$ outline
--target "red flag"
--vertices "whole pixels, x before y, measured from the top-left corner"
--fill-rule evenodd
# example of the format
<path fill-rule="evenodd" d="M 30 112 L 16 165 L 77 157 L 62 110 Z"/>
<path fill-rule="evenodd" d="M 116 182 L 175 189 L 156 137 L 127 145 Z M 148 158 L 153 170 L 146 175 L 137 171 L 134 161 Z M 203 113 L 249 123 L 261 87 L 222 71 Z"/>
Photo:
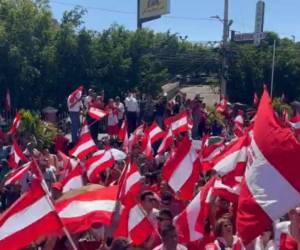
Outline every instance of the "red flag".
<path fill-rule="evenodd" d="M 213 186 L 214 182 L 214 179 L 211 179 L 201 190 L 193 199 L 188 205 L 178 216 L 174 218 L 174 223 L 176 226 L 181 242 L 187 243 L 199 240 L 203 238 L 204 232 L 204 225 L 205 225 L 204 221 L 208 218 L 209 214 L 209 208 L 212 191 Z"/>
<path fill-rule="evenodd" d="M 75 146 L 69 151 L 70 155 L 71 155 L 80 159 L 82 159 L 88 155 L 89 154 L 96 151 L 97 149 L 97 147 L 90 134 L 91 133 L 86 133 L 82 136 L 81 136 L 79 140 Z"/>
<path fill-rule="evenodd" d="M 200 166 L 200 161 L 198 155 L 196 151 L 192 146 L 191 140 L 187 137 L 185 137 L 177 149 L 174 156 L 168 161 L 166 163 L 162 171 L 162 178 L 167 181 L 169 185 L 175 193 L 178 193 L 179 197 L 184 200 L 191 200 L 193 197 L 194 189 L 195 185 L 199 178 L 201 165 Z"/>
<path fill-rule="evenodd" d="M 118 199 L 121 200 L 122 204 L 129 205 L 135 204 L 136 202 L 137 195 L 138 195 L 141 189 L 141 181 L 140 183 L 141 176 L 138 170 L 138 166 L 134 163 L 129 163 L 124 169 L 119 179 L 119 186 Z"/>
<path fill-rule="evenodd" d="M 114 163 L 115 163 L 114 159 L 110 150 L 105 150 L 102 154 L 102 151 L 100 154 L 96 153 L 86 161 L 87 175 L 88 178 L 90 182 L 97 182 L 99 179 L 99 174 L 105 169 L 113 167 Z"/>
<path fill-rule="evenodd" d="M 0 249 L 7 249 L 14 250 L 21 249 L 43 236 L 54 235 L 60 231 L 62 227 L 59 217 L 49 204 L 50 200 L 47 196 L 38 182 L 33 182 L 28 192 L 24 193 L 7 211 L 0 216 Z"/>
<path fill-rule="evenodd" d="M 145 134 L 148 135 L 150 140 L 151 144 L 153 144 L 159 140 L 159 139 L 163 138 L 166 134 L 157 124 L 156 122 L 153 122 L 152 125 L 145 129 Z"/>
<path fill-rule="evenodd" d="M 90 107 L 88 111 L 89 116 L 94 119 L 99 121 L 100 120 L 106 116 L 108 115 L 107 111 L 102 110 L 97 108 L 91 107 Z"/>
<path fill-rule="evenodd" d="M 74 107 L 81 99 L 82 98 L 83 88 L 85 87 L 81 86 L 79 87 L 75 90 L 75 91 L 70 94 L 67 101 L 68 107 L 69 109 Z"/>
<path fill-rule="evenodd" d="M 153 159 L 153 151 L 151 143 L 151 139 L 149 135 L 145 134 L 142 140 L 141 151 L 148 159 Z"/>
<path fill-rule="evenodd" d="M 272 107 L 272 103 L 267 91 L 265 90 L 260 103 L 256 117 L 253 130 L 251 143 L 248 150 L 248 164 L 241 187 L 241 192 L 239 200 L 237 219 L 237 230 L 246 245 L 252 241 L 276 220 L 298 205 L 300 200 L 300 173 L 297 167 L 297 163 L 300 162 L 300 144 L 290 129 L 281 127 L 278 123 Z"/>
<path fill-rule="evenodd" d="M 126 207 L 122 212 L 119 220 L 118 227 L 114 234 L 115 237 L 123 237 L 129 238 L 131 239 L 133 244 L 135 245 L 139 245 L 145 242 L 152 233 L 153 233 L 154 229 L 145 212 L 137 203 L 136 205 L 135 205 L 131 207 Z"/>
<path fill-rule="evenodd" d="M 14 118 L 12 126 L 8 132 L 8 134 L 10 134 L 15 135 L 17 132 L 18 127 L 20 126 L 21 120 L 21 114 L 18 112 L 17 111 L 15 118 Z"/>
<path fill-rule="evenodd" d="M 10 112 L 12 107 L 11 104 L 11 100 L 10 93 L 9 89 L 7 89 L 5 98 L 5 102 L 4 107 L 7 112 Z"/>
<path fill-rule="evenodd" d="M 82 232 L 90 229 L 92 225 L 96 223 L 100 223 L 106 225 L 110 225 L 112 219 L 116 204 L 118 186 L 109 187 L 101 188 L 83 193 L 73 196 L 62 201 L 58 201 L 55 206 L 58 213 L 61 219 L 68 230 L 73 234 Z"/>
<path fill-rule="evenodd" d="M 125 118 L 122 123 L 121 128 L 120 128 L 118 136 L 121 141 L 124 142 L 128 140 L 128 126 L 127 121 Z"/>
<path fill-rule="evenodd" d="M 80 165 L 78 165 L 75 169 L 70 172 L 61 182 L 62 186 L 62 192 L 64 193 L 70 191 L 70 190 L 79 188 L 83 186 L 84 185 L 82 175 L 82 169 Z"/>
<path fill-rule="evenodd" d="M 244 132 L 244 119 L 242 114 L 244 113 L 241 111 L 239 111 L 239 113 L 234 120 L 234 133 L 236 137 L 240 137 L 243 136 Z"/>
<path fill-rule="evenodd" d="M 9 156 L 8 163 L 12 168 L 14 168 L 18 167 L 21 160 L 25 162 L 27 162 L 29 161 L 25 156 L 22 151 L 19 147 L 16 141 L 13 141 L 13 146 L 12 144 L 11 152 Z"/>
<path fill-rule="evenodd" d="M 174 142 L 173 134 L 171 129 L 169 129 L 167 134 L 164 138 L 159 147 L 157 153 L 161 155 L 166 151 L 168 150 L 168 149 Z"/>
<path fill-rule="evenodd" d="M 22 179 L 25 175 L 31 168 L 32 164 L 32 162 L 29 162 L 25 164 L 18 168 L 16 168 L 14 169 L 5 176 L 5 180 L 4 185 L 7 185 L 14 184 Z"/>
<path fill-rule="evenodd" d="M 179 133 L 186 132 L 189 130 L 189 125 L 188 116 L 186 111 L 183 111 L 183 112 L 165 119 L 164 122 L 166 127 L 172 130 L 172 132 L 174 135 L 178 135 Z"/>
<path fill-rule="evenodd" d="M 247 148 L 249 145 L 249 140 L 247 136 L 243 136 L 227 145 L 223 151 L 211 160 L 211 167 L 221 176 L 227 175 L 228 174 L 234 171 L 235 172 L 239 172 L 241 177 L 242 176 L 243 176 L 247 161 Z M 208 170 L 212 170 L 210 169 L 206 169 L 206 171 Z"/>

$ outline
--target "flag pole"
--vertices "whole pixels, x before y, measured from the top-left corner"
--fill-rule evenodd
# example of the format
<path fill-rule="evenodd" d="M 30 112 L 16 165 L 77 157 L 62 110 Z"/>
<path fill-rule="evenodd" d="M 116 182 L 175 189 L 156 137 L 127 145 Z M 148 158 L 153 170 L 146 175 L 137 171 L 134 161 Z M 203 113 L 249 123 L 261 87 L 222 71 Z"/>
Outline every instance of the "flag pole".
<path fill-rule="evenodd" d="M 55 211 L 58 218 L 62 225 L 62 229 L 70 243 L 73 249 L 74 250 L 78 250 L 78 249 L 75 243 L 72 238 L 70 233 L 63 223 L 63 222 L 58 214 L 57 214 L 55 206 L 54 207 L 53 203 L 50 198 L 51 194 L 44 179 L 41 171 L 38 164 L 37 163 L 35 159 L 33 159 L 33 161 L 39 174 L 42 179 L 41 180 L 41 185 L 43 189 L 46 194 L 46 199 L 48 204 L 51 208 L 54 212 Z"/>
<path fill-rule="evenodd" d="M 273 52 L 272 67 L 271 82 L 271 98 L 273 97 L 273 93 L 274 79 L 275 65 L 276 49 L 276 40 L 274 40 L 273 48 Z"/>

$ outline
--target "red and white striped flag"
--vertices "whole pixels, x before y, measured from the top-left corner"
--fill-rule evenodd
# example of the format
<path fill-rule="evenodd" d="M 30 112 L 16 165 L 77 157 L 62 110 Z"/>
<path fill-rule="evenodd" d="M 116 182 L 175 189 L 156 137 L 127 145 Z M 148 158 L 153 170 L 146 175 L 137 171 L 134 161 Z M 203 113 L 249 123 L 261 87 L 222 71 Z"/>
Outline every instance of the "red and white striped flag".
<path fill-rule="evenodd" d="M 153 159 L 153 151 L 151 143 L 151 139 L 149 135 L 147 134 L 145 134 L 142 140 L 141 148 L 141 152 L 149 159 Z"/>
<path fill-rule="evenodd" d="M 139 206 L 141 205 L 136 204 L 136 205 L 129 207 L 125 207 L 125 208 L 122 212 L 119 220 L 118 227 L 114 234 L 114 237 L 125 237 L 130 239 L 134 245 L 139 245 L 145 242 L 148 238 L 154 231 L 154 228 L 147 216 L 145 211 Z"/>
<path fill-rule="evenodd" d="M 243 136 L 244 132 L 244 119 L 242 113 L 243 115 L 243 111 L 239 111 L 239 114 L 235 117 L 234 122 L 234 133 L 236 137 L 240 137 Z"/>
<path fill-rule="evenodd" d="M 113 167 L 113 166 L 115 162 L 112 154 L 110 150 L 111 149 L 109 149 L 102 152 L 100 154 L 96 153 L 86 161 L 87 176 L 89 181 L 93 183 L 98 182 L 99 180 L 99 174 L 106 169 L 109 168 Z"/>
<path fill-rule="evenodd" d="M 84 185 L 82 175 L 82 169 L 80 165 L 76 165 L 78 166 L 73 170 L 61 181 L 62 187 L 62 192 L 64 193 L 70 191 L 70 190 L 82 187 Z"/>
<path fill-rule="evenodd" d="M 19 166 L 20 161 L 26 162 L 25 163 L 29 161 L 23 153 L 19 146 L 18 145 L 16 141 L 13 141 L 12 147 L 11 150 L 8 161 L 8 163 L 10 167 L 15 168 Z"/>
<path fill-rule="evenodd" d="M 299 183 L 300 173 L 296 164 L 300 162 L 300 144 L 290 129 L 279 126 L 273 110 L 271 100 L 267 91 L 265 90 L 259 106 L 254 125 L 252 138 L 248 151 L 248 165 L 245 174 L 244 180 L 241 185 L 241 193 L 239 199 L 237 218 L 237 230 L 245 245 L 251 242 L 276 220 L 298 205 L 300 201 L 300 181 Z"/>
<path fill-rule="evenodd" d="M 159 147 L 157 151 L 157 153 L 161 155 L 170 148 L 170 147 L 174 142 L 173 134 L 171 129 L 169 129 L 166 136 L 164 138 Z"/>
<path fill-rule="evenodd" d="M 179 133 L 186 132 L 189 130 L 188 117 L 187 113 L 188 112 L 184 111 L 183 112 L 165 119 L 164 122 L 166 127 L 172 130 L 173 135 L 178 135 Z"/>
<path fill-rule="evenodd" d="M 195 185 L 199 178 L 201 165 L 198 155 L 195 149 L 193 148 L 191 140 L 186 136 L 181 142 L 176 151 L 172 159 L 168 160 L 163 168 L 162 173 L 162 178 L 167 181 L 169 185 L 175 193 L 177 193 L 180 198 L 184 200 L 191 200 L 193 197 L 194 189 Z"/>
<path fill-rule="evenodd" d="M 62 201 L 59 201 L 55 204 L 56 210 L 67 229 L 73 234 L 82 232 L 88 230 L 92 225 L 96 223 L 100 223 L 106 225 L 110 225 L 112 220 L 113 215 L 116 205 L 117 194 L 118 186 L 114 186 L 112 187 L 107 187 L 94 190 L 79 194 L 66 199 Z"/>
<path fill-rule="evenodd" d="M 241 137 L 227 145 L 223 151 L 211 160 L 212 165 L 211 163 L 212 169 L 213 169 L 221 176 L 223 176 L 228 174 L 232 172 L 236 172 L 240 174 L 239 176 L 243 176 L 244 171 L 247 163 L 247 148 L 249 145 L 249 140 L 247 135 L 246 135 L 242 137 Z M 211 169 L 207 169 L 205 170 L 209 170 Z"/>
<path fill-rule="evenodd" d="M 300 113 L 298 113 L 298 114 L 290 119 L 290 125 L 295 131 L 297 135 L 300 135 Z"/>
<path fill-rule="evenodd" d="M 74 107 L 81 99 L 82 98 L 83 88 L 85 87 L 81 86 L 79 87 L 68 96 L 67 103 L 69 109 Z"/>
<path fill-rule="evenodd" d="M 14 250 L 21 249 L 43 236 L 53 235 L 57 235 L 62 228 L 62 224 L 56 212 L 49 204 L 50 200 L 43 190 L 39 182 L 35 181 L 31 185 L 29 191 L 25 193 L 7 210 L 0 216 L 0 249 L 7 249 Z"/>
<path fill-rule="evenodd" d="M 91 153 L 97 151 L 97 147 L 95 143 L 90 134 L 91 133 L 87 133 L 83 135 L 82 135 L 76 145 L 69 151 L 70 155 L 71 155 L 80 159 L 82 159 Z"/>
<path fill-rule="evenodd" d="M 153 144 L 159 140 L 159 139 L 163 138 L 166 134 L 158 125 L 156 122 L 153 122 L 151 126 L 145 129 L 145 134 L 149 136 L 151 143 L 152 144 Z"/>
<path fill-rule="evenodd" d="M 64 178 L 65 177 L 81 163 L 77 160 L 78 159 L 68 157 L 68 156 L 63 153 L 64 152 L 58 151 L 57 155 L 62 162 L 62 169 L 61 174 Z"/>
<path fill-rule="evenodd" d="M 229 201 L 237 204 L 240 193 L 240 182 L 237 182 L 236 180 L 235 184 L 231 185 L 231 183 L 229 184 L 226 183 L 226 179 L 225 181 L 223 180 L 227 178 L 216 178 L 214 182 L 213 189 L 213 196 L 216 197 L 221 197 Z"/>
<path fill-rule="evenodd" d="M 19 128 L 21 121 L 21 114 L 18 112 L 17 112 L 14 119 L 11 127 L 9 131 L 8 130 L 8 134 L 9 134 L 13 135 L 17 133 L 17 129 Z"/>
<path fill-rule="evenodd" d="M 128 124 L 126 119 L 124 119 L 122 123 L 121 128 L 120 128 L 118 136 L 121 141 L 125 144 L 125 141 L 128 141 Z"/>
<path fill-rule="evenodd" d="M 204 221 L 208 218 L 209 214 L 209 210 L 210 202 L 214 181 L 212 178 L 210 181 L 203 186 L 201 190 L 193 199 L 189 204 L 178 216 L 174 218 L 174 223 L 176 226 L 178 233 L 181 242 L 187 243 L 203 239 L 204 231 L 204 225 L 205 225 Z"/>
<path fill-rule="evenodd" d="M 9 89 L 7 89 L 6 92 L 4 107 L 7 112 L 10 112 L 12 107 L 11 102 L 11 98 Z"/>
<path fill-rule="evenodd" d="M 140 180 L 142 176 L 140 174 L 138 170 L 138 166 L 134 163 L 128 163 L 128 164 L 124 169 L 119 179 L 119 186 L 118 199 L 121 200 L 122 204 L 129 205 L 136 203 L 136 199 L 141 189 L 141 184 Z"/>
<path fill-rule="evenodd" d="M 18 168 L 13 169 L 13 170 L 6 175 L 5 178 L 4 186 L 17 183 L 17 182 L 22 180 L 22 179 L 31 168 L 32 166 L 32 162 L 29 162 Z"/>
<path fill-rule="evenodd" d="M 102 119 L 103 118 L 109 114 L 105 111 L 97 108 L 91 107 L 90 107 L 88 111 L 89 116 L 94 119 L 98 121 Z"/>

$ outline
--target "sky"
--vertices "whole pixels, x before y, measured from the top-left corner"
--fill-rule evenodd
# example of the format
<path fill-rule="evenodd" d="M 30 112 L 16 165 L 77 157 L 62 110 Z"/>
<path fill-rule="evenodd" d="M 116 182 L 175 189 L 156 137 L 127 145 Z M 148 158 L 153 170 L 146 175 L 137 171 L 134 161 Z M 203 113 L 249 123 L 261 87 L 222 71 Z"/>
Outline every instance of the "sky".
<path fill-rule="evenodd" d="M 144 23 L 143 27 L 150 28 L 157 32 L 164 32 L 169 30 L 173 33 L 177 33 L 184 38 L 186 35 L 188 40 L 194 42 L 220 41 L 222 37 L 222 24 L 217 20 L 208 18 L 216 15 L 223 16 L 224 6 L 224 0 L 170 0 L 171 4 L 170 13 L 159 19 L 150 22 Z M 87 13 L 84 18 L 84 26 L 89 29 L 95 30 L 100 32 L 115 23 L 122 25 L 131 30 L 136 29 L 136 24 L 137 0 L 49 0 L 53 14 L 56 19 L 61 20 L 64 11 L 70 10 L 77 5 L 81 6 L 87 9 Z M 295 35 L 296 40 L 300 42 L 300 0 L 265 0 L 266 5 L 265 16 L 265 31 L 273 31 L 278 33 L 282 37 L 286 37 L 291 38 Z M 255 13 L 255 9 L 257 0 L 229 0 L 229 18 L 233 20 L 232 30 L 244 33 L 254 31 Z"/>

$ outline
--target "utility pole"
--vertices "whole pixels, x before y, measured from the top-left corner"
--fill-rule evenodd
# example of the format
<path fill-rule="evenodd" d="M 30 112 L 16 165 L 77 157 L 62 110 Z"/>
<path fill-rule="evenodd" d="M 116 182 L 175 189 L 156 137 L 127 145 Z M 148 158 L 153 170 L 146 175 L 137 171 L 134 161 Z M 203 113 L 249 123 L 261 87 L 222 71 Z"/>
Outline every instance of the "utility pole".
<path fill-rule="evenodd" d="M 221 95 L 226 96 L 227 92 L 227 80 L 225 77 L 225 73 L 227 70 L 227 65 L 226 52 L 228 39 L 229 33 L 229 22 L 228 18 L 229 6 L 229 0 L 224 0 L 224 10 L 223 29 L 223 41 L 222 48 L 223 52 L 222 57 L 222 64 L 221 83 Z"/>
<path fill-rule="evenodd" d="M 273 48 L 273 52 L 272 67 L 271 82 L 271 98 L 273 97 L 273 93 L 274 81 L 275 65 L 276 49 L 276 40 L 274 40 Z"/>
<path fill-rule="evenodd" d="M 140 0 L 137 0 L 137 29 L 142 29 L 142 23 L 140 17 Z"/>

